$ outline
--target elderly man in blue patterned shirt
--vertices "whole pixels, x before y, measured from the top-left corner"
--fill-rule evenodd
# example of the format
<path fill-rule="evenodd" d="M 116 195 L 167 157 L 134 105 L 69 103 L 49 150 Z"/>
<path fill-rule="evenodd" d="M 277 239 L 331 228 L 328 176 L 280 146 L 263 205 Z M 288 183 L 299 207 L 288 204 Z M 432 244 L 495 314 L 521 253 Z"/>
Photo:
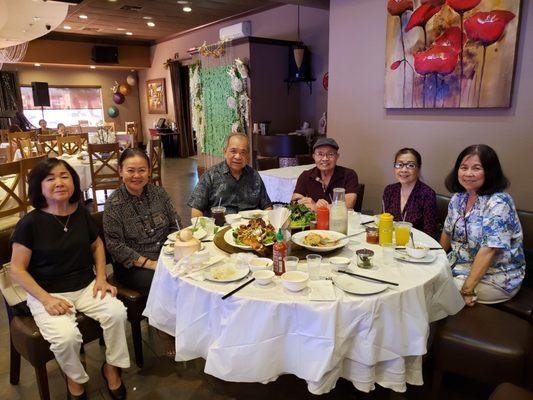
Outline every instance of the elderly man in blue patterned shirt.
<path fill-rule="evenodd" d="M 260 175 L 247 164 L 249 156 L 249 141 L 246 135 L 238 133 L 232 133 L 226 139 L 224 147 L 224 161 L 210 168 L 204 173 L 189 199 L 188 204 L 192 209 L 192 217 L 211 215 L 211 207 L 220 205 L 226 207 L 226 214 L 237 213 L 244 210 L 263 209 L 270 209 L 272 204 Z"/>

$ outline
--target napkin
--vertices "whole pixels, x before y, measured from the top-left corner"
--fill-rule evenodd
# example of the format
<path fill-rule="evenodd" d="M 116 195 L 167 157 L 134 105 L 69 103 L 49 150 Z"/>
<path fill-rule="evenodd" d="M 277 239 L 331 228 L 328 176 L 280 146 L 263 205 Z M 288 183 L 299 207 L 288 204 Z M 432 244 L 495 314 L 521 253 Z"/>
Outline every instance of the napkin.
<path fill-rule="evenodd" d="M 310 291 L 308 296 L 309 300 L 316 301 L 335 301 L 336 299 L 335 291 L 333 286 L 333 282 L 329 280 L 318 280 L 316 281 L 310 281 L 308 284 Z"/>
<path fill-rule="evenodd" d="M 172 277 L 190 277 L 194 274 L 198 272 L 202 275 L 201 271 L 218 262 L 226 258 L 225 256 L 221 255 L 212 255 L 208 253 L 208 258 L 204 258 L 198 257 L 199 253 L 198 252 L 194 254 L 183 258 L 176 263 L 169 267 L 168 269 Z"/>
<path fill-rule="evenodd" d="M 268 217 L 270 222 L 274 227 L 276 232 L 283 227 L 283 226 L 288 219 L 290 215 L 290 210 L 284 207 L 281 207 L 268 211 Z"/>

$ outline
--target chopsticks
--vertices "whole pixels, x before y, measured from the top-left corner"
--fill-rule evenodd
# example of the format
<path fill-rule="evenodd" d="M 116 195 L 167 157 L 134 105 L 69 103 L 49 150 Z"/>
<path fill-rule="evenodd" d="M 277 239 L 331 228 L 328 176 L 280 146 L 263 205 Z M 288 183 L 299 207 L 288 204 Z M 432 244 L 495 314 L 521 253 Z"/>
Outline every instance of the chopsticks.
<path fill-rule="evenodd" d="M 360 225 L 366 225 L 374 222 L 374 220 L 369 220 L 371 221 L 368 221 L 360 223 Z"/>
<path fill-rule="evenodd" d="M 428 248 L 428 250 L 443 250 L 443 248 L 441 247 L 432 247 Z M 403 247 L 397 247 L 394 249 L 399 250 L 404 250 L 407 248 Z"/>
<path fill-rule="evenodd" d="M 239 286 L 230 292 L 222 296 L 222 300 L 224 300 L 240 290 L 248 285 L 254 281 L 255 281 L 255 278 L 253 278 Z"/>
<path fill-rule="evenodd" d="M 346 271 L 339 270 L 340 273 L 343 273 L 352 276 L 369 280 L 377 282 L 391 285 L 395 286 L 399 286 L 399 284 L 397 283 L 379 279 L 363 275 L 361 275 L 354 273 Z"/>

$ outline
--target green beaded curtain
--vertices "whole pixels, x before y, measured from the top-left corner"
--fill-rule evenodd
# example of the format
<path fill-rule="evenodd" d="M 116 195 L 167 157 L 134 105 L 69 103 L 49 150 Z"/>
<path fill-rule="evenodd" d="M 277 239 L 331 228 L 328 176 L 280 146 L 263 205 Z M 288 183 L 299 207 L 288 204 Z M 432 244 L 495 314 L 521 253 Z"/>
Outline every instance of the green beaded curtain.
<path fill-rule="evenodd" d="M 232 125 L 237 117 L 236 111 L 228 106 L 227 99 L 234 93 L 231 84 L 231 78 L 228 72 L 232 65 L 223 65 L 223 66 L 208 68 L 200 70 L 200 78 L 202 86 L 205 128 L 203 148 L 205 153 L 209 155 L 222 156 L 225 137 L 231 133 Z"/>

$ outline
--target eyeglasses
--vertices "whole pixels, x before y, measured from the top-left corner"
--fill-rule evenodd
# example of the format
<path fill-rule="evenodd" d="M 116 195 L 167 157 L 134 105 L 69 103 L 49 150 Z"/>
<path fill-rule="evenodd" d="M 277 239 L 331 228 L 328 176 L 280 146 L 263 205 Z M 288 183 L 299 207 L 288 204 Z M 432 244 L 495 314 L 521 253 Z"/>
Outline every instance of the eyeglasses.
<path fill-rule="evenodd" d="M 395 169 L 401 169 L 404 167 L 405 167 L 410 170 L 417 168 L 417 163 L 413 162 L 404 163 L 400 162 L 397 162 L 393 164 L 393 165 Z"/>
<path fill-rule="evenodd" d="M 328 159 L 332 159 L 337 156 L 337 153 L 326 153 L 316 152 L 318 153 L 314 153 L 316 157 L 320 159 L 324 158 Z"/>

